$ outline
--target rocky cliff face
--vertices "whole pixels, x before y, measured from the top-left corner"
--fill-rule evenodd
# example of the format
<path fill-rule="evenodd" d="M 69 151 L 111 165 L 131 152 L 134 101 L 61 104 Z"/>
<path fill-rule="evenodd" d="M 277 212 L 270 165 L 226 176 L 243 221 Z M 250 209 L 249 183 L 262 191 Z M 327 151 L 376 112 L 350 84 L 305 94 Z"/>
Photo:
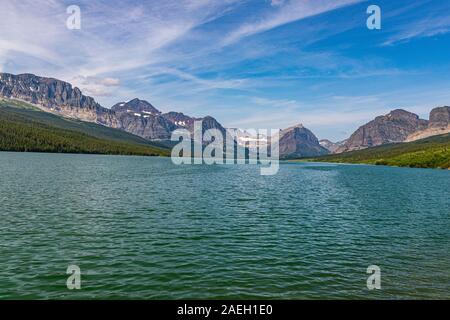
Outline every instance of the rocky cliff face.
<path fill-rule="evenodd" d="M 118 103 L 112 107 L 110 109 L 118 113 L 125 112 L 131 112 L 148 114 L 153 115 L 159 115 L 162 113 L 161 112 L 148 102 L 144 100 L 141 100 L 137 98 L 134 99 L 127 102 L 124 102 Z"/>
<path fill-rule="evenodd" d="M 128 102 L 122 102 L 115 105 L 110 109 L 115 112 L 115 113 L 121 124 L 121 129 L 149 140 L 170 140 L 171 132 L 175 130 L 178 127 L 160 115 L 162 113 L 148 102 L 136 98 Z"/>
<path fill-rule="evenodd" d="M 137 98 L 127 102 L 122 102 L 115 105 L 110 109 L 100 106 L 93 98 L 83 95 L 79 89 L 66 82 L 51 78 L 40 77 L 30 74 L 15 75 L 6 73 L 0 73 L 0 97 L 22 100 L 33 104 L 45 111 L 57 114 L 62 116 L 100 124 L 110 127 L 120 129 L 150 140 L 169 140 L 173 131 L 178 128 L 186 128 L 192 132 L 195 120 L 203 120 L 203 129 L 216 128 L 225 133 L 225 129 L 213 117 L 193 118 L 174 112 L 163 114 L 148 102 Z"/>
<path fill-rule="evenodd" d="M 401 109 L 397 109 L 384 116 L 379 116 L 372 121 L 360 127 L 347 141 L 342 147 L 338 148 L 337 153 L 358 150 L 390 143 L 403 142 L 407 139 L 408 136 L 416 132 L 424 129 L 428 127 L 428 121 L 421 119 L 415 114 Z"/>
<path fill-rule="evenodd" d="M 186 129 L 192 133 L 194 132 L 194 122 L 202 119 L 199 119 L 193 118 L 179 112 L 169 112 L 161 115 L 167 121 L 171 123 L 175 126 L 176 129 Z"/>
<path fill-rule="evenodd" d="M 321 146 L 316 136 L 309 130 L 302 125 L 299 125 L 280 131 L 279 148 L 280 157 L 285 158 L 295 158 L 316 156 L 328 154 L 328 150 Z"/>
<path fill-rule="evenodd" d="M 186 129 L 191 132 L 194 132 L 194 125 L 195 121 L 202 121 L 202 126 L 203 132 L 209 129 L 218 129 L 225 134 L 225 130 L 217 120 L 209 116 L 202 118 L 193 118 L 178 112 L 174 112 L 162 113 L 148 102 L 143 100 L 133 99 L 133 100 L 116 104 L 111 108 L 117 115 L 122 125 L 123 130 L 148 139 L 170 140 L 171 134 L 175 129 Z"/>
<path fill-rule="evenodd" d="M 345 144 L 347 140 L 342 141 L 338 142 L 335 143 L 329 140 L 325 139 L 319 141 L 320 145 L 326 149 L 331 153 L 334 153 L 341 147 Z"/>
<path fill-rule="evenodd" d="M 450 107 L 448 106 L 443 107 L 434 108 L 430 114 L 429 127 L 432 128 L 445 128 L 449 126 L 450 124 Z"/>
<path fill-rule="evenodd" d="M 431 111 L 430 115 L 430 119 L 428 125 L 428 127 L 422 130 L 416 132 L 409 135 L 405 141 L 408 142 L 414 141 L 426 138 L 437 135 L 445 134 L 450 132 L 450 107 L 447 106 L 435 108 Z"/>
<path fill-rule="evenodd" d="M 154 116 L 145 116 L 126 113 L 118 113 L 117 116 L 121 124 L 121 128 L 126 131 L 150 140 L 170 140 L 171 134 L 177 127 L 171 123 L 167 121 L 162 117 L 158 115 Z"/>
<path fill-rule="evenodd" d="M 13 75 L 6 73 L 0 73 L 0 96 L 22 100 L 36 105 L 45 111 L 85 121 L 98 123 L 115 128 L 119 128 L 120 124 L 112 111 L 102 107 L 92 98 L 83 95 L 79 89 L 66 82 L 51 78 L 40 77 L 30 74 Z"/>

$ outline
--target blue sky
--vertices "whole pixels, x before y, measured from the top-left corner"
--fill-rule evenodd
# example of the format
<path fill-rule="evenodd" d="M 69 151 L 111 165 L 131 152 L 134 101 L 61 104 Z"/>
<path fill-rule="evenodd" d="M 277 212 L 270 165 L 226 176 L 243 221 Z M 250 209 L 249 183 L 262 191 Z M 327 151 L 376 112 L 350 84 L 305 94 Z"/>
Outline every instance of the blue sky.
<path fill-rule="evenodd" d="M 450 5 L 449 1 L 403 0 L 388 1 L 328 0 L 222 0 L 108 1 L 0 0 L 2 15 L 0 22 L 0 71 L 15 73 L 33 73 L 62 79 L 73 83 L 106 107 L 137 97 L 147 100 L 163 111 L 175 110 L 194 116 L 212 115 L 227 127 L 256 128 L 284 128 L 301 122 L 320 138 L 339 140 L 346 138 L 358 127 L 376 116 L 397 108 L 404 108 L 427 118 L 431 107 L 450 104 Z M 370 30 L 366 27 L 367 7 L 374 3 L 382 8 L 382 30 Z M 81 30 L 66 29 L 66 7 L 73 4 L 81 7 Z"/>

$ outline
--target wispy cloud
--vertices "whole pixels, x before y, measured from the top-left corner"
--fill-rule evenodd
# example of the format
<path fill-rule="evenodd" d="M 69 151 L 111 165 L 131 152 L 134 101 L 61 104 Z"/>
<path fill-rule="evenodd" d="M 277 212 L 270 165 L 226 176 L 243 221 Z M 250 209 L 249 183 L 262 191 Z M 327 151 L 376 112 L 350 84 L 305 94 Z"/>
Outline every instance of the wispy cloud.
<path fill-rule="evenodd" d="M 175 110 L 198 116 L 211 114 L 228 126 L 286 127 L 301 122 L 317 131 L 319 136 L 333 139 L 332 132 L 349 131 L 364 121 L 393 107 L 414 106 L 425 112 L 425 104 L 444 103 L 450 78 L 450 61 L 441 52 L 449 51 L 448 38 L 436 43 L 411 51 L 398 44 L 430 37 L 443 39 L 450 30 L 448 5 L 442 2 L 423 0 L 408 3 L 378 0 L 382 8 L 383 28 L 380 32 L 367 30 L 365 23 L 367 18 L 365 0 L 160 0 L 138 1 L 100 0 L 28 0 L 14 1 L 0 0 L 2 15 L 0 22 L 0 71 L 17 73 L 28 72 L 69 81 L 107 106 L 136 97 L 147 99 L 164 111 Z M 66 25 L 66 6 L 74 4 L 81 6 L 82 30 L 67 30 Z M 415 93 L 427 90 L 434 93 L 424 98 L 418 97 Z M 423 59 L 431 54 L 434 59 Z"/>
<path fill-rule="evenodd" d="M 265 14 L 262 18 L 259 17 L 250 23 L 245 23 L 236 30 L 233 31 L 224 39 L 223 44 L 228 45 L 236 42 L 243 38 L 276 28 L 286 24 L 306 18 L 336 9 L 348 5 L 362 1 L 360 0 L 292 0 L 286 3 L 283 1 L 272 1 L 273 10 Z"/>
<path fill-rule="evenodd" d="M 271 6 L 275 7 L 283 5 L 285 2 L 285 0 L 271 0 Z"/>
<path fill-rule="evenodd" d="M 131 5 L 116 1 L 80 1 L 82 17 L 82 30 L 69 30 L 65 29 L 66 7 L 63 2 L 49 1 L 33 1 L 25 0 L 2 3 L 2 10 L 7 13 L 0 21 L 0 30 L 12 30 L 6 33 L 0 33 L 0 46 L 7 49 L 7 54 L 11 57 L 16 53 L 24 54 L 55 65 L 58 73 L 67 75 L 75 73 L 82 76 L 92 76 L 134 69 L 164 60 L 165 56 L 161 50 L 199 26 L 218 17 L 225 7 L 237 1 L 194 1 L 190 0 L 176 1 L 156 1 L 145 7 L 139 4 Z"/>
<path fill-rule="evenodd" d="M 311 105 L 309 103 L 295 100 L 272 99 L 257 97 L 252 97 L 249 101 L 261 106 L 270 107 L 261 109 L 256 113 L 250 116 L 237 121 L 237 125 L 241 126 L 258 127 L 267 122 L 267 118 L 270 118 L 271 124 L 281 128 L 287 127 L 301 123 L 307 126 L 320 130 L 331 126 L 340 125 L 348 125 L 368 120 L 382 112 L 389 110 L 381 96 L 375 95 L 369 96 L 331 96 L 327 99 Z"/>
<path fill-rule="evenodd" d="M 418 38 L 431 37 L 436 35 L 445 34 L 450 32 L 450 16 L 438 17 L 432 17 L 427 17 L 402 27 L 398 32 L 383 43 L 384 46 L 392 45 L 396 43 L 409 41 L 414 38 Z"/>
<path fill-rule="evenodd" d="M 199 85 L 197 92 L 210 89 L 235 89 L 241 87 L 248 79 L 233 79 L 229 80 L 223 79 L 204 79 L 183 71 L 177 69 L 171 68 L 159 68 L 154 72 L 154 76 L 159 74 L 164 75 L 169 75 L 177 77 L 179 80 L 192 82 L 193 83 Z"/>
<path fill-rule="evenodd" d="M 112 89 L 120 85 L 120 80 L 116 78 L 112 78 L 108 77 L 104 78 L 91 76 L 78 76 L 70 80 L 70 82 L 81 89 L 85 94 L 93 96 L 113 96 L 113 93 Z"/>

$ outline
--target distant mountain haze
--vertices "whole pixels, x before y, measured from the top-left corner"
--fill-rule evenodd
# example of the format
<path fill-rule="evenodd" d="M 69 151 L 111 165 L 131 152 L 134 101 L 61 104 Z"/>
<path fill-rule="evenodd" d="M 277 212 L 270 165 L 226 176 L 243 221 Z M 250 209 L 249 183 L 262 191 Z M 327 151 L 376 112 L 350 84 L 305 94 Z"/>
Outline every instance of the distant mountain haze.
<path fill-rule="evenodd" d="M 342 141 L 338 142 L 335 143 L 327 139 L 323 139 L 319 141 L 320 145 L 326 149 L 331 153 L 334 153 L 341 147 L 345 144 L 347 140 Z"/>

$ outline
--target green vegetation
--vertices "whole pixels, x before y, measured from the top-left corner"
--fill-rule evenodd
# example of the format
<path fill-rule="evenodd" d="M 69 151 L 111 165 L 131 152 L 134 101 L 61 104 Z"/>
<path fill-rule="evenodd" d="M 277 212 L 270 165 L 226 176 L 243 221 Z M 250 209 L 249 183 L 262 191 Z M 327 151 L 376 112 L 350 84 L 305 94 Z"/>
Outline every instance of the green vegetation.
<path fill-rule="evenodd" d="M 101 125 L 64 118 L 41 111 L 33 106 L 26 103 L 2 99 L 0 103 L 0 151 L 37 152 L 78 153 L 101 154 L 130 155 L 163 156 L 169 155 L 169 151 L 161 145 L 153 143 L 141 138 L 119 130 L 105 127 Z"/>
<path fill-rule="evenodd" d="M 328 162 L 345 163 L 356 163 L 395 166 L 404 167 L 427 168 L 435 168 L 450 169 L 450 133 L 444 135 L 436 136 L 425 139 L 407 143 L 390 144 L 362 150 L 339 154 L 306 159 L 300 161 Z"/>

